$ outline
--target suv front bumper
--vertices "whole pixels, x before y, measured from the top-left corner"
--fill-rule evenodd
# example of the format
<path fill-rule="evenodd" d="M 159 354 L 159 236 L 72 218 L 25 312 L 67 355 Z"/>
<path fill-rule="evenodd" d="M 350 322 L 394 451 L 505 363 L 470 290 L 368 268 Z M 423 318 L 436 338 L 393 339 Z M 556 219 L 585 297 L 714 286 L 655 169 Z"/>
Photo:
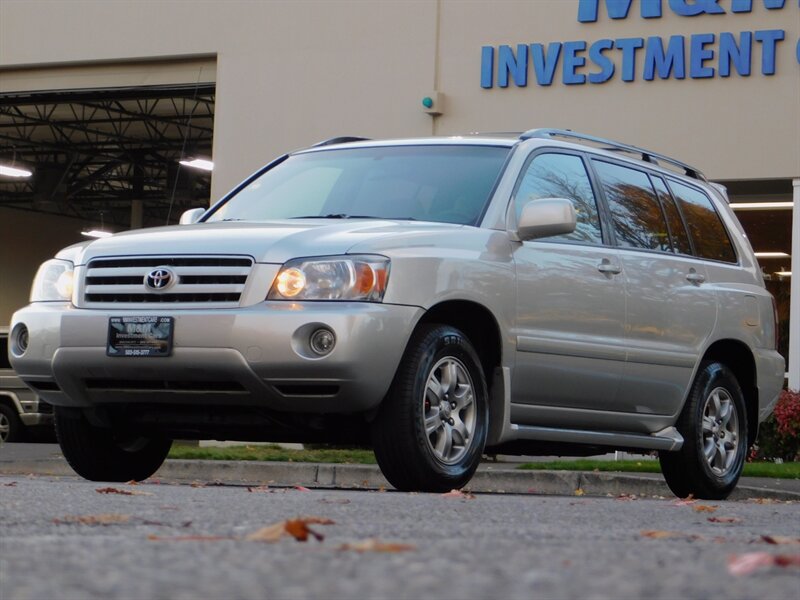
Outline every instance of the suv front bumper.
<path fill-rule="evenodd" d="M 387 392 L 413 327 L 424 310 L 418 307 L 354 302 L 265 302 L 254 306 L 231 309 L 177 309 L 165 305 L 134 310 L 87 310 L 60 303 L 36 303 L 22 309 L 13 316 L 12 329 L 23 323 L 29 330 L 29 344 L 23 355 L 10 355 L 17 374 L 45 400 L 57 406 L 89 407 L 109 403 L 182 403 L 239 406 L 262 406 L 277 410 L 297 412 L 351 413 L 375 408 Z M 174 318 L 172 355 L 165 357 L 110 357 L 105 354 L 111 316 L 170 316 Z M 336 344 L 328 356 L 316 357 L 308 347 L 309 334 L 321 327 L 329 328 L 336 335 Z"/>

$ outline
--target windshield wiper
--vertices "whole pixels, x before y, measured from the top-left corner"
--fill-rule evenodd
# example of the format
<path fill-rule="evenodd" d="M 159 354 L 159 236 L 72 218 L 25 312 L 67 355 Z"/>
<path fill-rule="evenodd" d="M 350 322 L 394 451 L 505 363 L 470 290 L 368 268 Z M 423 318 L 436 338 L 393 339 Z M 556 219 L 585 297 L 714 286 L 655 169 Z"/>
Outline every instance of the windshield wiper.
<path fill-rule="evenodd" d="M 291 217 L 293 219 L 308 219 L 312 218 L 329 219 L 351 219 L 374 218 L 382 218 L 372 215 L 354 215 L 343 213 L 332 213 L 324 215 L 307 215 L 303 216 Z"/>

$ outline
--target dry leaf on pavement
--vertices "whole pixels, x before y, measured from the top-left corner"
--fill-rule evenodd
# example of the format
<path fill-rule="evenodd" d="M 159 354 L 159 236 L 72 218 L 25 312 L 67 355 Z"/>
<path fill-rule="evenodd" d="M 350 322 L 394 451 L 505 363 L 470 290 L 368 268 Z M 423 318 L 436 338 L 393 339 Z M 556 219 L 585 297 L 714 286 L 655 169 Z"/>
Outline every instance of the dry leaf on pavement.
<path fill-rule="evenodd" d="M 742 519 L 737 517 L 709 517 L 707 520 L 714 523 L 738 523 L 742 521 Z"/>
<path fill-rule="evenodd" d="M 309 535 L 320 541 L 324 540 L 324 536 L 308 527 L 312 524 L 327 525 L 335 524 L 333 520 L 321 517 L 304 517 L 284 521 L 262 528 L 246 536 L 244 540 L 251 541 L 255 541 L 272 543 L 277 541 L 284 537 L 289 536 L 293 537 L 295 540 L 303 542 L 307 541 Z"/>
<path fill-rule="evenodd" d="M 702 539 L 701 536 L 679 532 L 659 530 L 644 530 L 640 532 L 641 536 L 652 539 L 680 538 L 692 540 Z"/>
<path fill-rule="evenodd" d="M 135 490 L 125 490 L 112 487 L 107 487 L 105 488 L 97 488 L 95 492 L 102 494 L 115 494 L 131 496 L 135 495 L 144 496 L 152 496 L 154 493 Z"/>
<path fill-rule="evenodd" d="M 448 498 L 456 498 L 468 500 L 473 500 L 476 498 L 473 494 L 456 489 L 454 489 L 449 492 L 440 495 L 443 497 Z"/>
<path fill-rule="evenodd" d="M 774 555 L 764 552 L 755 552 L 739 555 L 733 555 L 728 557 L 728 570 L 730 574 L 739 576 L 744 575 L 748 575 L 756 571 L 775 566 L 783 568 L 790 567 L 800 567 L 800 555 Z"/>
<path fill-rule="evenodd" d="M 166 536 L 151 535 L 146 536 L 149 541 L 166 542 L 200 541 L 211 541 L 234 540 L 237 538 L 223 536 L 197 535 L 173 536 L 172 537 Z"/>
<path fill-rule="evenodd" d="M 107 525 L 124 523 L 130 521 L 130 516 L 121 514 L 99 514 L 95 515 L 70 515 L 60 518 L 53 519 L 53 524 L 71 524 L 94 525 Z"/>
<path fill-rule="evenodd" d="M 397 543 L 386 543 L 376 539 L 372 538 L 357 542 L 343 544 L 336 549 L 340 551 L 352 551 L 360 553 L 368 552 L 387 553 L 396 553 L 416 550 L 416 546 L 407 544 Z"/>
<path fill-rule="evenodd" d="M 268 487 L 270 486 L 266 485 L 262 485 L 258 486 L 254 486 L 248 487 L 246 488 L 248 492 L 263 492 L 270 493 L 274 491 Z"/>
<path fill-rule="evenodd" d="M 577 496 L 581 496 L 585 495 L 585 491 L 581 488 L 577 488 L 574 492 L 574 495 Z"/>
<path fill-rule="evenodd" d="M 762 535 L 761 540 L 769 544 L 778 545 L 787 545 L 800 544 L 800 538 L 796 538 L 787 536 L 771 535 Z"/>
<path fill-rule="evenodd" d="M 719 507 L 715 505 L 707 505 L 697 504 L 692 507 L 695 512 L 707 512 L 712 513 L 716 511 Z"/>

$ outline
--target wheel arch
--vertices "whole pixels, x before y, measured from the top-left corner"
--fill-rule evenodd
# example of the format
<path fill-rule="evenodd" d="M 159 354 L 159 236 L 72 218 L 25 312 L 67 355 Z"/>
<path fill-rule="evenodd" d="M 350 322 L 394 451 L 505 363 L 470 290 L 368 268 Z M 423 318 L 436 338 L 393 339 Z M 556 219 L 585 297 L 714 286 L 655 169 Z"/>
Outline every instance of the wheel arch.
<path fill-rule="evenodd" d="M 725 339 L 714 342 L 704 353 L 703 361 L 713 361 L 725 364 L 733 373 L 739 383 L 743 393 L 747 412 L 748 434 L 748 447 L 755 442 L 758 431 L 758 412 L 759 402 L 757 382 L 757 374 L 754 357 L 747 345 L 735 339 Z"/>
<path fill-rule="evenodd" d="M 20 415 L 23 411 L 22 406 L 16 394 L 9 392 L 0 392 L 0 404 L 2 404 L 14 408 Z"/>

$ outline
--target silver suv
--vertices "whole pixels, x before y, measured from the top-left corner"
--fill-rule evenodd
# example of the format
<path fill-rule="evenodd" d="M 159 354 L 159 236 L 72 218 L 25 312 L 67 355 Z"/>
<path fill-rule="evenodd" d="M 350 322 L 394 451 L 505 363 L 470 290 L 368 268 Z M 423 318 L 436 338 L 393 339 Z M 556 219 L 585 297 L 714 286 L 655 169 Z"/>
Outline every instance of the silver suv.
<path fill-rule="evenodd" d="M 371 444 L 386 478 L 400 490 L 442 491 L 466 485 L 485 452 L 585 455 L 616 449 L 659 453 L 664 476 L 676 495 L 724 499 L 736 485 L 748 449 L 781 390 L 785 363 L 776 351 L 774 306 L 751 248 L 721 189 L 708 183 L 697 169 L 647 150 L 567 131 L 538 129 L 521 134 L 384 141 L 339 138 L 277 158 L 207 210 L 188 211 L 179 226 L 129 232 L 67 248 L 42 266 L 33 285 L 30 305 L 14 314 L 10 354 L 20 378 L 56 407 L 55 422 L 65 458 L 87 479 L 119 481 L 147 478 L 159 467 L 175 437 Z"/>

